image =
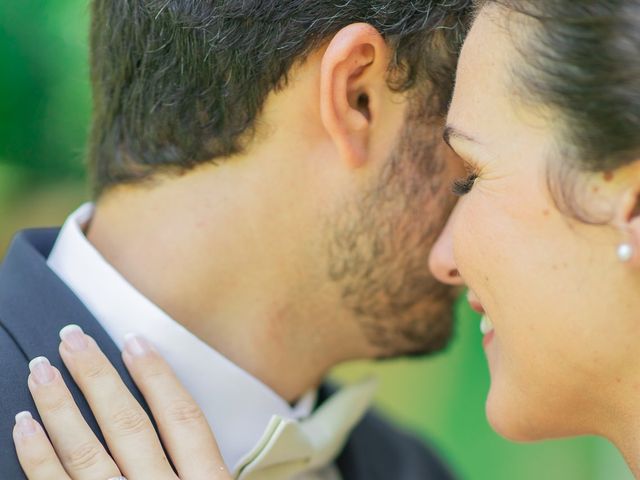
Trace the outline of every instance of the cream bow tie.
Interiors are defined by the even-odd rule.
[[[246,456],[234,473],[234,477],[239,480],[286,480],[302,473],[319,469],[333,462],[345,444],[351,431],[361,419],[372,402],[377,386],[376,380],[369,380],[344,388],[322,404],[309,418],[299,421],[273,416],[263,436],[254,449]]]

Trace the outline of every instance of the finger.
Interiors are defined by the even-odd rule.
[[[87,400],[99,425],[115,461],[125,476],[133,478],[176,479],[175,475],[165,455],[157,435],[148,416],[124,384],[119,375],[92,338],[84,334],[79,326],[71,325],[60,331],[61,340],[60,354],[65,364]]]
[[[37,357],[30,362],[29,367],[31,371],[28,380],[28,385],[43,422],[63,466],[68,473],[75,479],[79,480],[101,478],[108,478],[120,475],[119,469],[87,424],[83,417],[57,369],[51,365],[45,357]]]
[[[52,446],[42,428],[32,417],[29,411],[21,412],[16,415],[16,422],[13,431],[13,438],[18,458],[21,466],[26,476],[30,480],[47,480],[51,479],[70,480]]]
[[[225,480],[230,478],[212,432],[200,408],[182,385],[168,365],[145,338],[128,334],[125,338],[125,347],[123,358],[134,380],[146,399],[158,426],[164,443],[181,478]]]

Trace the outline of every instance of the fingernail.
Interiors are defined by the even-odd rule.
[[[86,349],[88,345],[87,338],[82,329],[76,325],[72,324],[68,325],[61,329],[59,334],[60,338],[67,347],[72,351],[81,351]]]
[[[55,372],[51,366],[49,361],[46,357],[37,357],[30,361],[29,368],[34,377],[36,383],[43,385],[52,382],[55,377]]]
[[[143,356],[151,351],[151,347],[148,341],[141,336],[133,333],[125,334],[124,341],[124,345],[125,349],[130,355],[135,356]]]
[[[17,427],[18,431],[21,435],[28,436],[35,434],[37,430],[36,425],[34,421],[30,412],[26,411],[22,411],[15,415],[15,423]]]

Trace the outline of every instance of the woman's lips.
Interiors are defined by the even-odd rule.
[[[484,348],[485,346],[485,348],[490,344],[494,337],[495,332],[493,331],[495,330],[491,330],[490,332],[485,335],[484,336],[482,342]]]
[[[483,344],[485,347],[490,343],[494,336],[494,329],[493,324],[490,318],[486,313],[482,305],[479,301],[470,290],[467,295],[468,302],[472,309],[478,313],[482,314],[482,318],[480,324],[480,329],[483,336]]]
[[[480,302],[476,297],[474,293],[470,290],[469,290],[467,294],[467,298],[468,302],[472,309],[478,313],[484,314],[486,312],[485,311]]]
[[[469,304],[473,310],[477,312],[478,313],[483,314],[486,312],[485,311],[482,306],[478,301],[472,299],[468,299]]]
[[[483,346],[487,346],[490,343],[494,336],[494,328],[491,320],[487,314],[483,314],[480,324],[480,329],[483,336]]]

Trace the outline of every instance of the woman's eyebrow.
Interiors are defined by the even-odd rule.
[[[480,144],[480,142],[471,136],[463,132],[456,127],[452,125],[447,125],[444,130],[443,135],[443,139],[447,145],[453,149],[450,143],[451,138],[456,138],[470,142],[477,143],[475,144]]]

